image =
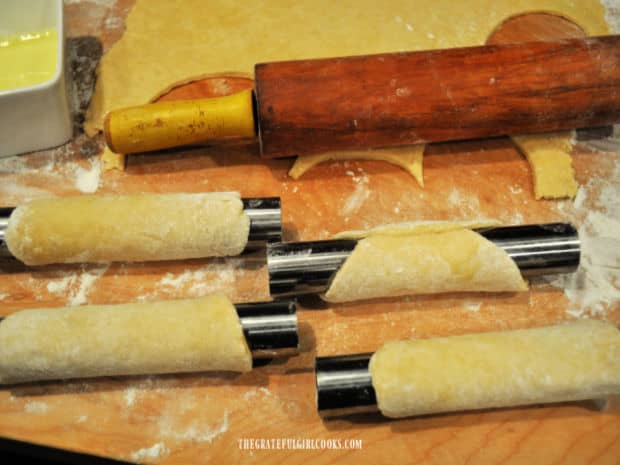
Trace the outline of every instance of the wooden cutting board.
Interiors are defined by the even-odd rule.
[[[305,298],[299,314],[302,352],[299,356],[273,362],[243,375],[215,376],[207,374],[113,378],[35,384],[0,390],[0,435],[123,459],[162,463],[279,463],[284,460],[296,463],[482,463],[584,463],[611,464],[620,462],[620,415],[616,406],[600,413],[591,401],[443,415],[389,422],[377,415],[323,422],[316,413],[313,373],[314,356],[374,351],[386,340],[547,325],[590,313],[572,303],[562,290],[538,282],[529,293],[506,295],[469,294],[413,297],[331,306]],[[597,153],[591,144],[577,144],[573,158],[579,182],[587,187],[584,208],[575,209],[572,202],[535,201],[528,165],[507,138],[433,145],[426,149],[424,190],[405,172],[384,162],[345,162],[320,165],[296,182],[286,176],[291,160],[262,161],[253,145],[199,148],[129,158],[127,172],[102,172],[98,192],[240,191],[244,197],[281,195],[286,240],[318,240],[345,229],[360,229],[389,222],[428,219],[496,218],[508,224],[574,220],[578,224],[589,210],[602,210],[604,206],[589,201],[607,181],[618,183],[613,170],[620,162],[620,153]],[[258,257],[106,266],[50,266],[31,270],[13,262],[0,262],[0,308],[3,315],[22,309],[85,303],[108,303],[188,297],[222,291],[238,303],[268,299],[267,271]],[[34,196],[78,194],[76,179],[80,169],[93,171],[94,154],[101,143],[79,134],[67,148],[27,155],[14,165],[0,164],[0,179],[17,187],[1,191],[0,205],[14,205]],[[101,1],[66,5],[68,36],[98,36],[106,50],[122,33],[122,19],[133,2],[120,0],[108,7]],[[541,39],[581,33],[571,22],[548,15],[532,15],[515,20],[494,34],[496,40],[514,40],[527,35]],[[246,438],[361,439],[362,450],[240,450],[238,440]],[[251,80],[221,78],[203,81],[173,90],[164,99],[192,98],[227,94],[252,86]],[[88,80],[89,57],[98,50],[88,38],[75,39],[74,71],[80,80]],[[620,305],[592,315],[620,324]]]

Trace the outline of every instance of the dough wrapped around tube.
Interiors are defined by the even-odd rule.
[[[379,409],[385,416],[395,418],[444,412],[601,398],[620,393],[620,332],[613,325],[595,320],[584,320],[561,325],[531,329],[465,335],[419,340],[388,342],[372,356],[369,367]]]
[[[206,371],[227,371],[246,372],[252,369],[252,357],[235,308],[225,296],[216,295],[205,298],[116,305],[98,305],[49,309],[24,310],[10,315],[0,322],[0,384],[11,384],[34,381],[70,378]]]
[[[479,234],[459,224],[444,223],[397,224],[363,233],[354,231],[337,235],[337,238],[361,238],[353,251],[335,275],[324,297],[328,302],[344,302],[356,300],[417,294],[476,291],[489,292],[513,292],[527,290],[527,284],[523,279],[517,266],[505,251]]]
[[[237,193],[190,193],[152,194],[126,195],[89,195],[36,200],[16,208],[9,218],[5,239],[11,254],[28,265],[41,265],[61,263],[168,260],[237,255],[242,252],[248,241],[250,221],[243,208],[243,203]]]

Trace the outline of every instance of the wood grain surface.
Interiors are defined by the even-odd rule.
[[[595,38],[577,38],[554,41],[497,44],[475,47],[259,64],[255,67],[256,90],[262,155],[269,158],[344,149],[355,149],[468,139],[597,126],[614,123],[620,116],[620,35]]]
[[[377,415],[323,422],[316,413],[313,371],[314,356],[374,351],[386,340],[414,337],[425,337],[547,325],[581,316],[603,318],[620,325],[620,306],[616,299],[592,308],[575,301],[574,295],[539,280],[528,293],[493,295],[472,294],[421,296],[331,306],[305,298],[300,308],[301,355],[263,365],[244,375],[195,374],[175,376],[153,376],[42,383],[0,389],[0,435],[129,460],[167,464],[208,463],[292,463],[547,464],[620,464],[620,409],[614,405],[600,412],[592,401],[440,415],[391,422]],[[620,153],[599,151],[601,140],[577,143],[573,162],[582,191],[577,201],[535,201],[528,165],[507,138],[428,146],[425,157],[425,189],[420,188],[406,172],[383,162],[346,162],[321,164],[296,182],[286,176],[291,160],[261,161],[256,145],[205,147],[129,157],[127,172],[101,172],[98,193],[240,191],[243,197],[281,195],[286,240],[320,239],[345,229],[359,229],[395,221],[492,217],[509,224],[566,221],[582,224],[591,212],[605,214],[604,191],[619,182]],[[2,316],[21,309],[92,303],[112,303],[197,296],[221,291],[238,303],[268,299],[267,273],[260,255],[253,257],[156,263],[68,266],[52,266],[30,269],[11,261],[0,262],[0,308]],[[83,174],[98,175],[96,157],[101,141],[88,139],[78,130],[73,141],[65,147],[0,162],[0,205],[14,205],[38,196],[79,194]],[[130,0],[112,2],[72,2],[66,5],[67,34],[73,42],[72,69],[81,86],[75,111],[84,109],[94,57],[120,37]],[[243,438],[361,439],[362,450],[249,450],[238,447]],[[251,81],[221,77],[172,91],[166,98],[198,97],[227,94],[251,86]],[[523,27],[521,21],[508,25],[535,32],[540,39],[565,30],[560,19],[542,14]]]

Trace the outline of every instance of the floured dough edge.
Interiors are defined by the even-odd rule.
[[[423,172],[423,155],[425,148],[425,144],[419,144],[400,147],[382,148],[368,150],[334,151],[319,154],[299,156],[294,163],[288,174],[294,179],[298,179],[308,171],[319,164],[329,161],[356,160],[372,160],[385,161],[402,168],[412,175],[421,187],[424,187]]]
[[[505,251],[477,233],[460,225],[445,223],[407,223],[370,231],[366,236],[356,233],[336,236],[341,238],[346,237],[361,238],[351,254],[336,273],[323,299],[330,302],[341,302],[418,294],[432,294],[450,292],[520,292],[529,289],[518,267]],[[486,222],[477,224],[490,225]]]
[[[500,226],[501,222],[494,219],[477,219],[479,220],[461,221],[456,222],[446,221],[416,221],[395,223],[382,225],[368,230],[351,230],[339,232],[332,236],[333,239],[360,239],[371,236],[380,235],[396,236],[405,235],[413,235],[443,232],[460,229],[480,229]]]

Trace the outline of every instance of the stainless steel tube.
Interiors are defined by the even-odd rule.
[[[266,197],[264,198],[252,198],[242,199],[245,211],[250,220],[250,229],[247,248],[262,246],[267,242],[277,242],[282,240],[281,202],[279,197]]]
[[[272,302],[241,304],[235,305],[247,343],[254,359],[291,355],[297,353],[299,344],[296,303],[290,300]]]
[[[8,225],[8,219],[14,208],[0,208],[0,257],[10,257],[11,255],[6,245],[5,238],[5,231]]]
[[[378,411],[376,397],[368,367],[372,353],[317,358],[315,364],[315,374],[318,412],[322,416],[337,416]]]
[[[274,298],[308,294],[318,294],[327,291],[332,278],[354,249],[358,241],[350,239],[345,239],[268,245],[267,255],[271,294]],[[577,269],[580,259],[580,243],[577,231],[573,225],[566,223],[553,223],[549,224],[498,227],[479,230],[480,234],[504,250],[515,262],[525,277],[544,274],[573,272]]]

